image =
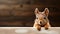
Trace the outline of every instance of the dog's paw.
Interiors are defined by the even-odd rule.
[[[41,31],[41,29],[36,29],[39,31]]]
[[[45,28],[45,30],[48,30],[50,28]]]

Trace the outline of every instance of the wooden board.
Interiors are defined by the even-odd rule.
[[[46,30],[42,27],[41,31],[37,31],[35,28],[31,27],[0,27],[0,34],[60,34],[60,27],[52,27],[48,30]]]

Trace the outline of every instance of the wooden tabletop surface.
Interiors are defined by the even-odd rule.
[[[60,32],[60,27],[51,27],[50,29],[46,30],[45,30],[43,26],[41,29],[41,31],[37,31],[35,28],[31,27],[0,27],[0,34],[59,34]]]

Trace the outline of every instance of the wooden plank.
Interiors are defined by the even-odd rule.
[[[45,30],[42,26],[41,31],[37,31],[35,28],[31,27],[0,27],[0,33],[3,34],[60,34],[60,27],[52,27],[48,30]]]
[[[51,8],[55,7],[59,7],[60,6],[52,5],[40,5],[34,4],[36,5],[32,4],[34,5],[22,4],[22,6],[21,8],[21,4],[15,5],[8,5],[2,4],[1,6],[0,4],[0,9],[19,9],[26,10],[24,9],[28,10],[29,9],[39,7],[37,8],[42,8],[49,7],[47,8],[51,7]]]
[[[0,22],[0,26],[4,26],[2,27],[7,26],[5,27],[11,26],[9,27],[13,26],[17,26],[24,27],[24,26],[27,27],[25,26],[30,27],[34,25],[32,23],[34,22],[28,22],[20,21],[16,21],[10,22],[12,21],[9,22],[5,21],[7,22],[3,21],[5,22]]]
[[[0,0],[0,4],[26,4],[32,1],[29,0],[24,0],[26,1],[22,0]]]

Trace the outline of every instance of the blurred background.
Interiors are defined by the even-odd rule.
[[[15,26],[20,27],[32,27],[34,23],[35,17],[34,11],[36,7],[41,11],[42,11],[47,7],[49,10],[49,17],[48,17],[50,21],[51,26],[55,27],[59,27],[60,25],[60,0],[0,0],[0,27],[5,26],[10,27],[14,27],[12,26],[17,27]]]

